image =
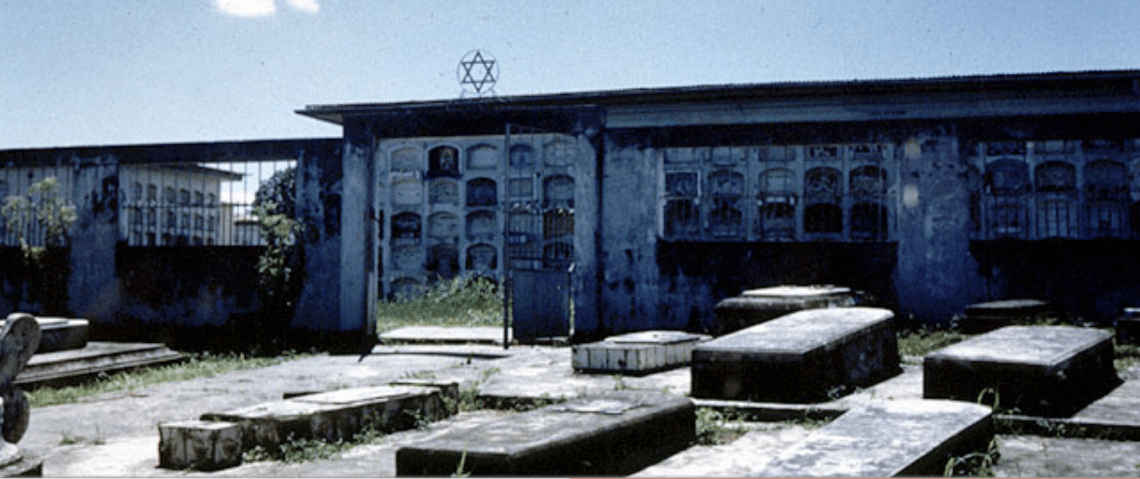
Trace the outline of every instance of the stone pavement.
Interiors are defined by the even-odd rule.
[[[632,389],[686,395],[689,391],[689,370],[684,368],[641,377],[574,374],[569,347],[520,347],[522,346],[428,345],[380,345],[360,363],[357,356],[318,355],[256,370],[229,372],[215,377],[152,385],[121,393],[107,394],[76,404],[33,409],[30,427],[19,447],[43,454],[44,475],[55,477],[128,476],[315,477],[386,477],[395,476],[395,450],[402,445],[444,434],[453,426],[469,427],[507,417],[513,412],[486,410],[463,413],[423,429],[390,434],[377,443],[355,447],[332,459],[295,464],[257,462],[210,473],[158,469],[158,422],[194,419],[204,412],[231,409],[279,399],[287,392],[328,390],[386,384],[391,381],[412,378],[459,381],[465,387],[476,386],[485,398],[522,402]],[[776,422],[745,423],[753,432],[723,446],[694,446],[636,474],[640,476],[739,476],[741,471],[754,468],[780,450],[809,436],[814,430],[790,419],[810,417],[812,411],[832,411],[831,417],[861,404],[922,397],[922,372],[919,358],[905,358],[901,375],[824,404],[795,405],[749,404],[758,415],[776,418]],[[1134,476],[1140,473],[1140,443],[1052,437],[1000,435],[1002,457],[995,470],[999,476]],[[1116,421],[1140,423],[1136,416],[1125,413],[1136,388],[1134,373],[1103,408],[1110,408]],[[738,461],[720,461],[726,451],[741,451]]]

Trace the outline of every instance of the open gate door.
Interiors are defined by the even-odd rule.
[[[512,130],[527,133],[522,127],[508,124],[504,149],[507,175],[507,193],[504,197],[507,289],[508,295],[504,309],[513,324],[514,339],[521,343],[549,342],[561,338],[568,338],[571,332],[572,308],[571,278],[574,256],[574,178],[570,172],[576,156],[575,140],[572,136],[544,133],[522,137],[518,143],[512,143]]]

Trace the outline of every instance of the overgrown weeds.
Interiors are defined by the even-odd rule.
[[[929,353],[963,340],[970,336],[956,330],[950,329],[935,329],[924,327],[916,327],[903,330],[898,333],[898,343],[899,353],[904,356],[911,356],[922,357]]]
[[[696,409],[696,444],[706,446],[721,445],[731,443],[750,431],[743,423],[742,417],[730,410],[722,412],[711,408],[704,407]]]
[[[79,385],[59,387],[44,387],[28,392],[30,407],[40,407],[54,405],[75,403],[84,398],[106,393],[122,392],[126,396],[139,395],[138,389],[160,383],[186,380],[204,377],[212,377],[226,372],[266,367],[303,357],[291,351],[276,357],[252,357],[236,354],[189,353],[186,361],[179,363],[118,373],[96,379]]]
[[[405,326],[413,325],[448,326],[502,326],[503,296],[501,289],[495,282],[489,279],[469,276],[461,276],[448,281],[440,281],[429,287],[422,288],[409,294],[400,293],[393,301],[378,303],[377,324],[377,334]]]

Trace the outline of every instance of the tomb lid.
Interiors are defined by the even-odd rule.
[[[1124,309],[1124,317],[1132,319],[1140,318],[1140,308],[1136,307],[1128,307]]]
[[[760,353],[779,354],[783,353],[800,354],[835,343],[875,325],[891,320],[894,316],[892,312],[885,309],[865,307],[847,307],[843,308],[816,309],[799,311],[696,345],[696,351],[719,351],[745,354]]]
[[[405,397],[430,392],[430,388],[410,386],[378,386],[374,387],[352,388],[295,397],[292,401],[316,404],[342,405]]]
[[[697,341],[710,338],[709,336],[678,331],[643,331],[641,332],[632,333],[606,338],[607,342],[623,344],[672,344],[676,343]]]
[[[646,401],[635,398],[594,398],[551,406],[550,410],[559,412],[592,413],[612,415],[618,415],[634,409],[647,406]]]
[[[1050,303],[1034,299],[1008,299],[1006,300],[1001,300],[974,304],[967,306],[967,310],[1000,310],[1023,309],[1031,309],[1035,310],[1040,308],[1047,307]]]
[[[1103,341],[1111,341],[1113,334],[1103,330],[1066,326],[1007,326],[946,347],[928,354],[925,358],[936,360],[946,359],[979,362],[1025,364],[1037,366],[1052,366],[1060,363],[1083,351]]]
[[[761,297],[797,297],[851,294],[850,288],[844,287],[838,287],[830,285],[810,285],[806,286],[790,285],[779,286],[749,290],[743,291],[742,296]]]

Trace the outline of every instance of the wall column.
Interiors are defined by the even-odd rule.
[[[119,284],[115,277],[115,258],[116,244],[119,240],[118,215],[119,186],[118,182],[119,160],[111,155],[89,159],[73,158],[73,184],[69,199],[76,207],[78,217],[71,230],[70,266],[71,272],[68,281],[68,308],[77,316],[105,323],[113,321],[120,297]]]
[[[896,150],[896,158],[899,163],[899,175],[897,217],[898,257],[895,275],[900,316],[905,320],[911,318],[927,324],[947,324],[954,314],[962,312],[965,306],[984,296],[984,283],[978,273],[978,268],[969,251],[969,233],[970,227],[968,165],[958,150],[958,141],[953,132],[931,129],[908,135]]]
[[[340,265],[340,286],[339,297],[340,309],[339,322],[336,331],[347,332],[374,333],[375,319],[370,314],[375,305],[375,294],[368,295],[375,287],[375,257],[374,244],[376,236],[372,196],[374,188],[373,175],[373,137],[359,125],[350,125],[345,127],[345,142],[343,152],[343,178],[340,234],[341,244],[339,261]]]

